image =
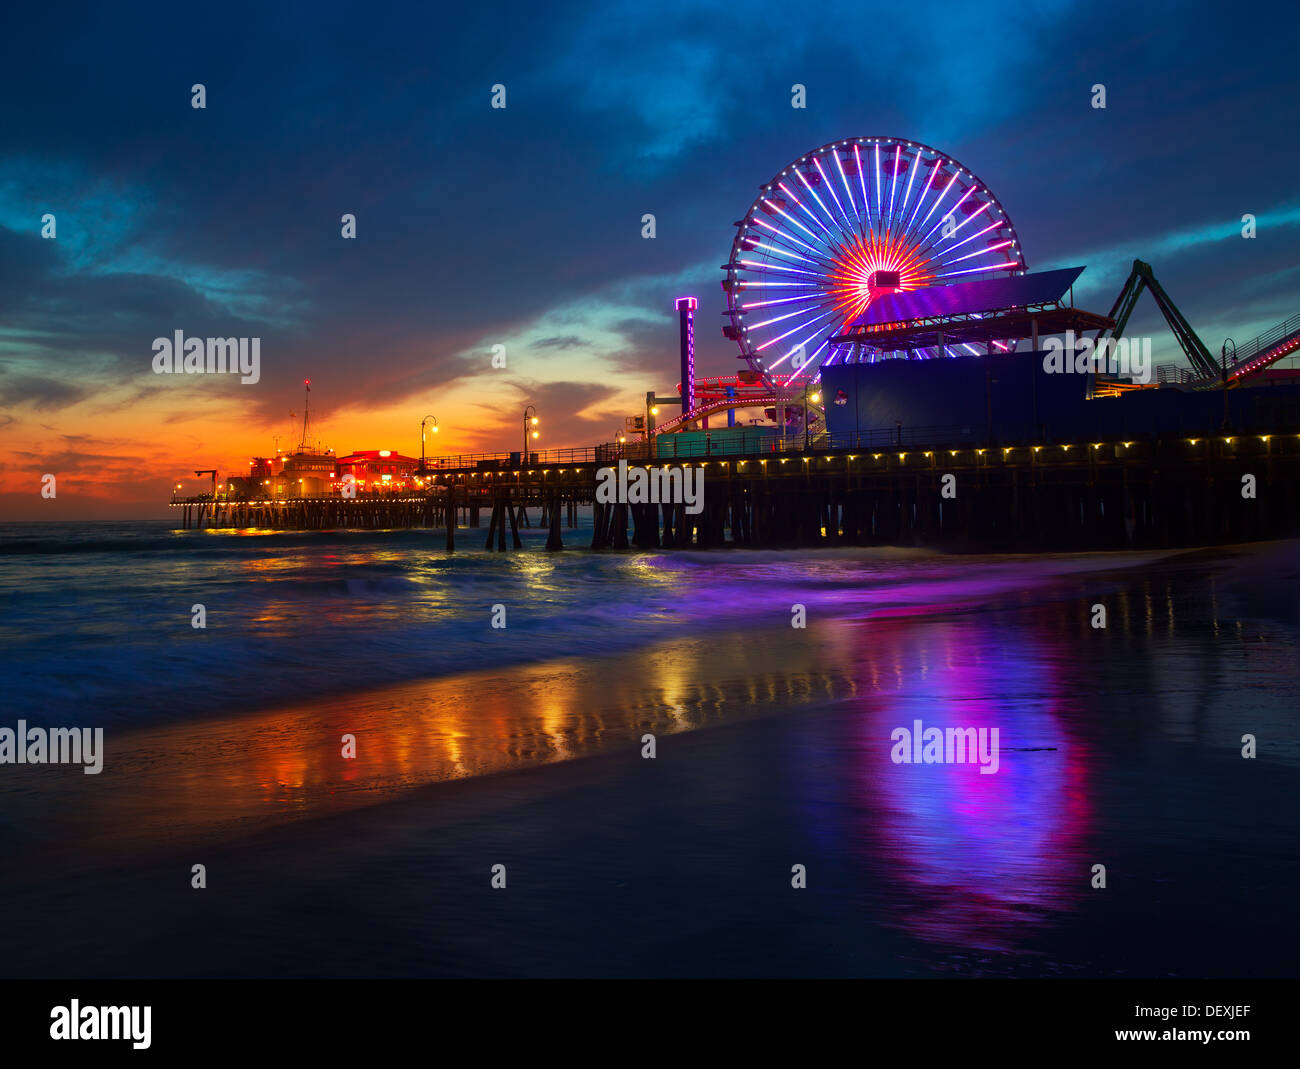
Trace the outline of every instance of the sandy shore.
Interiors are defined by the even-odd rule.
[[[4,972],[13,976],[458,975],[1289,975],[1300,930],[1290,902],[1300,871],[1293,766],[1241,760],[1233,745],[1244,718],[1265,736],[1294,712],[1294,665],[1242,656],[1260,642],[1240,629],[1240,649],[1200,622],[1202,581],[1192,571],[1162,588],[1150,577],[1089,576],[1028,597],[1014,592],[992,603],[914,605],[810,626],[680,638],[633,653],[460,675],[109,738],[109,766],[96,778],[72,769],[31,769],[5,782]],[[1003,751],[999,774],[893,766],[888,757],[890,728],[917,719],[1000,725]],[[1104,587],[1124,622],[1102,637],[1087,627],[1087,600]],[[1112,876],[1106,894],[1090,888],[1089,872],[1100,859]],[[357,760],[340,757],[342,734],[357,735]],[[657,735],[658,757],[641,758],[643,733]],[[206,866],[207,889],[191,888],[191,865]],[[792,865],[806,865],[807,888],[792,888]],[[57,793],[31,776],[66,774]],[[506,866],[507,887],[491,887],[492,866]],[[1243,910],[1266,938],[1241,933]],[[1232,880],[1208,878],[1226,859]],[[1273,648],[1287,632],[1262,632]]]
[[[1242,783],[1232,762],[1197,760],[1161,782],[1162,811],[1152,814],[1150,769],[1140,761],[1112,768],[1077,850],[1031,843],[1032,828],[1008,827],[1020,864],[991,863],[978,845],[884,836],[882,808],[856,788],[858,753],[840,754],[838,740],[854,737],[859,716],[849,701],[670,737],[653,762],[626,751],[425,786],[389,802],[264,830],[234,842],[43,871],[39,879],[8,882],[2,908],[16,923],[5,933],[5,973],[16,976],[584,976],[1287,975],[1297,926],[1289,901],[1298,876],[1294,821],[1283,838],[1263,836],[1208,856],[1234,858],[1231,889],[1205,880],[1206,851],[1196,832],[1222,816],[1226,795],[1233,813],[1278,811],[1289,795],[1291,778],[1268,768]],[[1086,891],[1086,861],[1105,856],[1115,888],[1105,897]],[[1237,907],[1247,888],[1255,930],[1246,955]],[[959,865],[936,878],[930,870],[943,848],[955,852]],[[190,889],[190,864],[206,865],[208,889]],[[807,866],[808,889],[791,888],[791,865]],[[508,886],[493,890],[490,871],[505,864]],[[1031,754],[1022,760],[1059,763],[1059,754]]]
[[[79,768],[12,768],[0,793],[13,847],[53,860],[106,853],[117,857],[229,841],[263,829],[386,802],[421,787],[617,750],[639,754],[645,732],[660,737],[850,696],[855,692],[846,624],[827,621],[813,631],[788,629],[668,641],[632,653],[458,674],[344,694],[329,699],[134,730],[108,729],[105,768],[98,776],[83,775]],[[347,735],[355,740],[355,758],[344,758]]]

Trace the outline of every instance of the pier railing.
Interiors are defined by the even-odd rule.
[[[671,433],[645,441],[611,442],[588,447],[535,451],[458,454],[426,458],[417,475],[455,470],[506,471],[616,462],[621,459],[632,461],[686,459],[740,455],[752,456],[861,448],[911,447],[973,442],[976,436],[973,428],[950,426],[894,426],[839,434],[773,434],[767,431],[721,432],[715,437],[693,433],[688,438]]]
[[[1232,377],[1276,345],[1288,339],[1294,339],[1300,332],[1300,314],[1296,314],[1236,350],[1234,363],[1227,368],[1227,376]]]

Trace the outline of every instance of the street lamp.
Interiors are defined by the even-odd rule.
[[[431,415],[427,415],[421,422],[421,459],[420,470],[424,472],[425,466],[425,441],[426,437],[425,428],[427,424],[432,423],[432,427],[433,433],[438,433],[439,428],[435,417]]]
[[[805,382],[803,393],[803,419],[805,427],[805,451],[808,450],[810,443],[810,422],[808,416],[808,404],[811,399],[812,404],[817,404],[821,401],[821,396],[819,392],[815,392],[809,397],[808,390],[812,380],[810,379]]]
[[[530,404],[525,409],[523,415],[523,452],[521,458],[521,464],[527,464],[529,437],[535,440],[541,436],[538,427],[540,422],[534,405]]]
[[[1229,429],[1228,384],[1228,368],[1230,359],[1236,361],[1236,351],[1235,342],[1230,338],[1225,340],[1221,349],[1221,364],[1222,390],[1224,406],[1223,425],[1224,430]]]

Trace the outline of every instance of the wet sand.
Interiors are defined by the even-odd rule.
[[[73,769],[24,769],[24,776],[63,775],[57,796],[45,781],[6,779],[3,959],[11,976],[460,975],[1294,975],[1300,928],[1290,902],[1300,872],[1295,755],[1274,746],[1264,761],[1241,761],[1236,742],[1245,727],[1269,740],[1294,729],[1296,635],[1290,620],[1233,622],[1208,612],[1200,566],[1176,564],[1161,576],[1088,574],[1039,592],[976,604],[912,606],[853,619],[668,641],[635,653],[447,677],[299,705],[109,737],[109,764],[98,778]],[[970,767],[895,766],[889,759],[889,731],[915,720],[1000,727],[1001,769],[989,777]],[[1101,589],[1117,611],[1107,633],[1089,628],[1087,607]],[[340,757],[343,733],[357,735],[357,760]],[[657,758],[640,756],[644,732],[658,736]],[[207,889],[190,888],[194,863],[207,866]],[[1108,888],[1090,886],[1095,863],[1107,865]],[[791,887],[791,866],[806,865],[807,888]],[[506,865],[506,888],[490,886],[495,864]]]
[[[1262,835],[1230,847],[1198,840],[1199,830],[1224,814],[1268,813],[1288,804],[1293,777],[1271,768],[1242,782],[1230,759],[1191,762],[1163,780],[1153,810],[1149,768],[1141,762],[1114,769],[1078,852],[1022,844],[1023,867],[994,865],[974,882],[926,873],[926,852],[955,848],[939,840],[876,838],[882,812],[853,789],[854,769],[824,744],[855,733],[851,702],[670,737],[654,762],[621,752],[422,787],[395,801],[275,828],[224,845],[67,869],[6,893],[6,972],[12,975],[165,976],[709,976],[718,975],[1269,976],[1294,974],[1297,927],[1290,899],[1300,873],[1293,842]],[[1086,890],[1091,859],[1105,858],[1112,883],[1106,894]],[[207,865],[208,889],[190,889],[190,864]],[[788,754],[817,754],[801,775],[788,772]],[[807,865],[808,889],[790,887],[791,864]],[[507,888],[490,887],[495,864],[507,865]]]
[[[624,655],[566,660],[417,681],[252,712],[135,730],[108,729],[104,771],[88,777],[77,767],[14,767],[0,791],[13,843],[47,857],[133,853],[226,841],[266,828],[335,814],[392,800],[423,786],[558,762],[612,750],[639,751],[646,731],[659,737],[854,695],[856,688],[842,624],[828,622],[816,631],[790,629],[670,641]],[[355,758],[343,757],[346,735],[355,738]]]

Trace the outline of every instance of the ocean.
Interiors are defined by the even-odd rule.
[[[25,975],[1293,975],[1300,928],[1289,905],[1300,868],[1300,819],[1292,802],[1300,769],[1300,542],[1277,542],[1190,552],[961,556],[915,550],[588,552],[589,520],[556,555],[544,552],[545,531],[524,530],[525,550],[493,555],[464,527],[450,556],[440,532],[179,533],[162,524],[0,526],[0,632],[6,695],[1,723],[104,728],[105,771],[0,764],[0,907],[36,924],[0,935],[0,956]],[[997,731],[997,772],[966,764],[895,762],[894,733],[927,727]],[[79,907],[117,920],[52,939],[42,924]],[[190,887],[190,863],[207,858],[212,891]],[[489,884],[495,863],[511,872],[508,889]]]

